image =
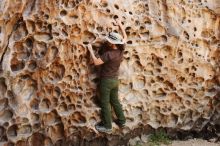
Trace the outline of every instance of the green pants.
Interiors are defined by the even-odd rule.
[[[119,83],[118,79],[106,78],[107,79],[102,78],[100,81],[100,98],[101,114],[101,118],[103,123],[106,128],[112,128],[112,122],[111,109],[110,105],[112,106],[118,119],[118,120],[121,124],[125,123],[125,117],[122,108],[122,106],[119,101],[118,96],[118,87]]]

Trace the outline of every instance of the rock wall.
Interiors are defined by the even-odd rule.
[[[154,128],[163,127],[170,127],[175,129],[194,130],[200,130],[208,123],[219,124],[220,105],[214,100],[219,90],[220,24],[220,0],[99,0],[0,0],[0,63],[1,67],[0,82],[0,143],[7,145],[52,145],[57,144],[61,141],[70,139],[74,142],[81,132],[81,137],[90,138],[100,136],[94,128],[95,123],[100,120],[99,116],[100,110],[96,103],[97,99],[96,95],[97,79],[96,68],[89,63],[89,53],[85,45],[91,42],[98,52],[98,47],[108,32],[115,31],[121,33],[119,27],[113,24],[115,18],[120,17],[128,37],[124,58],[120,68],[120,99],[123,105],[127,121],[125,129],[121,130],[113,123],[114,135],[126,134],[139,127],[149,125]]]

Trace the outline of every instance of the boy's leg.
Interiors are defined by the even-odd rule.
[[[100,86],[100,99],[101,103],[100,101],[101,106],[100,104],[101,110],[101,117],[105,128],[110,128],[108,129],[112,128],[112,120],[111,116],[110,103],[110,96],[111,86],[112,86],[110,81],[107,79],[101,79]]]
[[[123,111],[122,106],[119,101],[118,96],[118,80],[116,83],[116,87],[111,90],[110,95],[110,102],[114,109],[116,115],[118,119],[119,124],[124,124],[126,121]]]

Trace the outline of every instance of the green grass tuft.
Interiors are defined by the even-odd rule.
[[[148,142],[149,146],[160,146],[162,144],[168,145],[171,144],[171,141],[166,133],[162,130],[159,131],[155,133],[150,135],[149,138]]]

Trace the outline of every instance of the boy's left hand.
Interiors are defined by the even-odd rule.
[[[121,25],[121,20],[122,19],[118,18],[116,19],[115,20],[118,25]]]

